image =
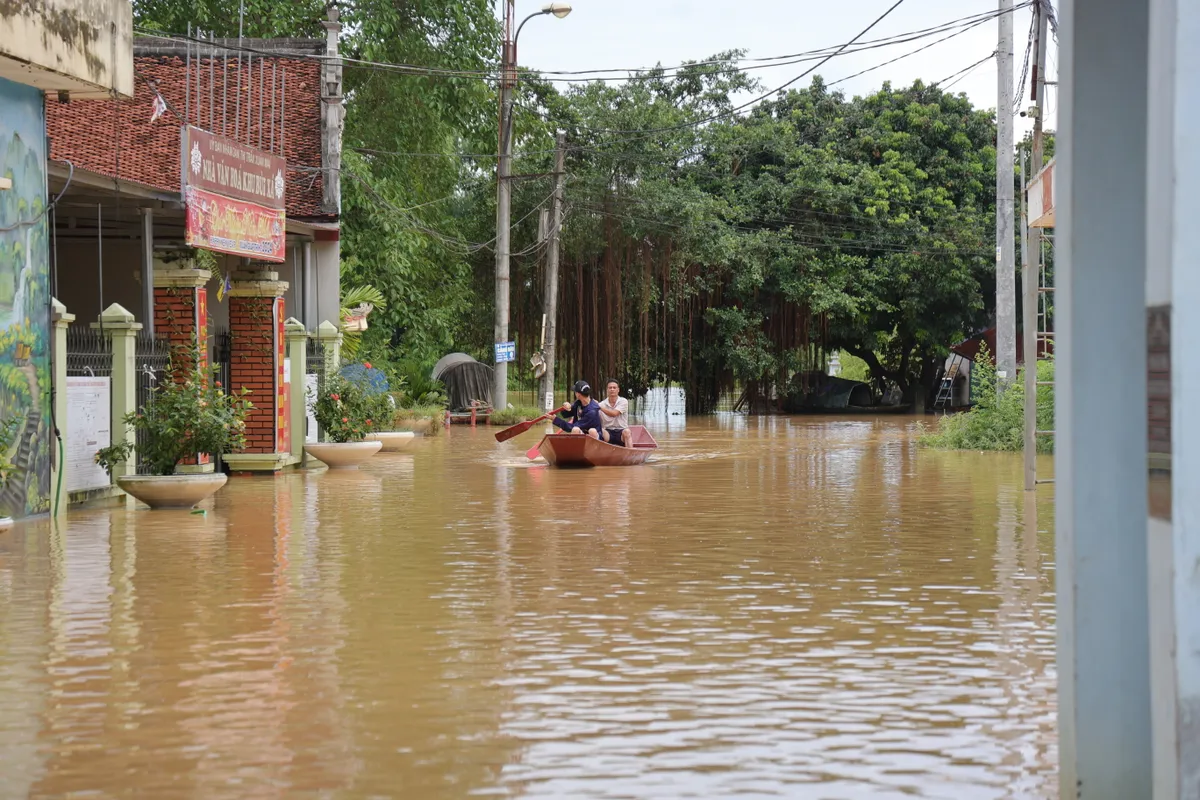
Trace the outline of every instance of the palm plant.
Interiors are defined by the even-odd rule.
[[[386,300],[382,293],[370,284],[365,284],[360,286],[344,288],[342,293],[340,303],[340,324],[343,333],[342,354],[348,360],[356,360],[361,344],[362,332],[357,330],[348,330],[345,323],[348,319],[364,312],[368,313],[372,310],[386,308]]]

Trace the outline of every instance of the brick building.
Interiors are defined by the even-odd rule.
[[[218,363],[232,388],[249,387],[256,407],[248,423],[249,445],[240,468],[273,470],[288,465],[289,439],[283,325],[291,317],[313,332],[322,320],[338,320],[340,264],[339,239],[340,209],[341,71],[337,57],[338,22],[326,22],[327,40],[190,40],[185,37],[135,39],[133,99],[78,100],[67,96],[47,100],[47,130],[50,143],[50,192],[66,191],[56,210],[53,295],[85,325],[115,303],[130,311],[153,337],[181,345],[198,338],[207,357]],[[287,217],[281,263],[217,254],[215,269],[200,270],[186,257],[185,228],[188,210],[182,190],[184,131],[186,125],[286,161],[282,209]]]

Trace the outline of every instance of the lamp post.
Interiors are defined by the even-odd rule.
[[[552,2],[522,20],[514,35],[512,27],[515,0],[505,0],[504,37],[500,79],[500,106],[498,163],[497,168],[497,234],[496,238],[495,311],[494,342],[498,345],[508,341],[509,331],[511,171],[512,149],[512,112],[513,92],[517,81],[516,62],[516,46],[520,31],[529,20],[537,16],[552,15],[560,19],[565,17],[573,10],[567,2]],[[499,409],[507,408],[507,363],[497,359],[494,367],[493,406]]]

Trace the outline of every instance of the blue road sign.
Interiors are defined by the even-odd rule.
[[[515,342],[504,342],[500,343],[495,343],[495,363],[514,362],[516,358]]]

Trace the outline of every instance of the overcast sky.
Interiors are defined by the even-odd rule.
[[[836,46],[849,40],[896,1],[892,0],[740,0],[572,0],[573,13],[562,21],[548,16],[531,20],[520,36],[520,65],[543,70],[575,70],[648,67],[702,59],[728,49],[745,48],[749,57],[768,57]],[[865,94],[888,80],[898,87],[920,78],[927,82],[941,81],[996,51],[998,22],[991,20],[922,52],[838,85],[847,94]],[[997,10],[996,0],[906,0],[863,39],[876,39],[923,29],[968,16]],[[817,71],[830,83],[914,50],[947,34],[835,58]],[[976,106],[991,109],[996,107],[997,73],[993,57],[956,82],[950,91],[964,91]],[[1019,83],[1031,21],[1030,9],[1014,12],[1014,83]],[[778,87],[812,65],[804,63],[752,71],[768,89]],[[517,21],[542,7],[546,0],[516,0]],[[1052,129],[1058,100],[1053,87],[1047,93],[1047,127]],[[1052,40],[1048,50],[1049,78],[1055,80],[1057,54]],[[1029,126],[1027,119],[1016,118],[1018,139]],[[806,86],[812,77],[805,77],[795,85]]]

